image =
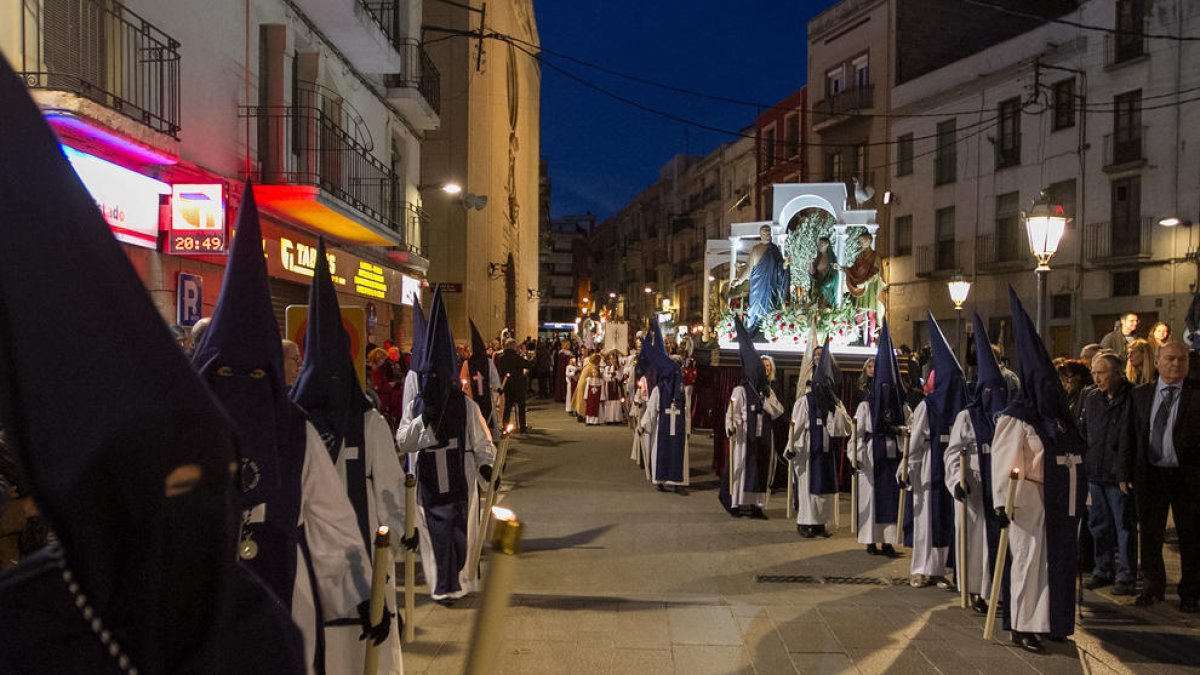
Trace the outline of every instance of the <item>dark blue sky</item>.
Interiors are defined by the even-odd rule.
[[[657,82],[731,98],[773,104],[806,83],[806,22],[835,0],[543,0],[535,4],[541,42],[545,49]],[[544,64],[541,83],[542,105],[541,146],[552,180],[551,208],[553,217],[590,211],[602,219],[612,214],[656,179],[659,168],[676,153],[705,154],[732,137],[659,117],[598,93]],[[737,131],[753,123],[755,108],[702,99],[617,78],[547,54],[544,58],[595,84],[643,104],[716,127]]]

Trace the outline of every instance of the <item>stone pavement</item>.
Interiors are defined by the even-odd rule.
[[[564,414],[560,405],[540,405],[530,411],[531,432],[512,442],[502,503],[516,511],[526,528],[516,587],[494,673],[523,674],[677,673],[691,675],[738,673],[1169,673],[1200,672],[1200,623],[1179,613],[1171,603],[1147,609],[1119,605],[1113,597],[1089,592],[1085,601],[1083,626],[1067,644],[1048,643],[1050,655],[1030,655],[1007,646],[1007,632],[991,643],[982,640],[982,617],[957,607],[957,595],[933,588],[917,590],[886,582],[907,576],[908,559],[890,560],[866,555],[848,532],[848,498],[843,499],[844,528],[828,540],[802,540],[784,518],[782,493],[770,502],[768,522],[730,518],[719,506],[710,466],[712,443],[705,431],[695,431],[691,450],[693,487],[689,497],[656,492],[629,458],[630,438],[625,427],[585,427]],[[417,641],[404,647],[406,673],[461,673],[474,616],[472,599],[447,608],[429,603],[424,588],[418,589]],[[761,575],[810,578],[804,583],[759,583]]]

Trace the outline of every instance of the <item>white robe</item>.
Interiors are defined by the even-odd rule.
[[[867,438],[874,428],[868,401],[862,401],[856,411],[857,433],[856,463],[859,471],[857,492],[858,526],[858,542],[864,544],[890,544],[895,541],[896,523],[876,524],[874,520],[874,483],[872,443]],[[889,451],[900,455],[900,449],[895,439],[889,438],[886,443]]]
[[[757,424],[760,412],[756,411],[756,418],[750,419],[744,385],[739,385],[733,390],[726,414],[725,423],[729,438],[730,446],[729,471],[732,477],[728,476],[724,479],[731,481],[730,491],[731,501],[730,507],[750,506],[765,507],[767,492],[753,492],[745,490],[744,481],[748,424]],[[761,419],[762,425],[768,425],[783,413],[784,409],[772,390],[763,401]],[[768,462],[769,469],[765,484],[768,490],[773,478],[775,466],[774,448],[770,448],[771,457]]]
[[[917,406],[911,415],[908,461],[908,480],[913,498],[912,510],[913,524],[910,574],[940,577],[945,575],[949,550],[948,546],[936,547],[932,545],[931,510],[933,505],[932,490],[942,488],[933,484],[932,469],[930,422],[927,404],[923,399]],[[897,479],[904,470],[903,463],[898,471]]]
[[[578,367],[574,365],[567,365],[565,369],[566,385],[566,396],[564,410],[568,413],[573,413],[574,392],[578,371]]]
[[[628,418],[632,432],[631,461],[640,462],[646,451],[646,440],[643,435],[638,433],[638,426],[646,408],[646,402],[648,398],[648,382],[644,375],[632,387],[632,393],[630,397],[630,413]]]
[[[369,559],[357,525],[356,516],[337,471],[318,432],[311,423],[306,423],[306,447],[302,477],[301,500],[298,525],[303,527],[317,586],[315,592],[306,569],[303,550],[297,545],[297,565],[292,600],[292,617],[303,635],[306,661],[310,674],[315,656],[317,632],[323,625],[326,644],[343,639],[343,633],[356,640],[361,631],[356,607],[370,596],[371,573]],[[353,664],[326,650],[326,674],[353,673]],[[324,626],[328,622],[341,619],[354,619],[354,625]],[[316,599],[319,595],[323,615],[317,616]],[[256,518],[252,509],[250,519]]]
[[[404,475],[399,462],[391,430],[385,419],[377,411],[371,410],[364,413],[364,435],[365,447],[361,451],[366,461],[368,522],[372,528],[384,525],[390,528],[392,560],[396,561],[403,550],[400,540],[404,532]],[[365,655],[365,642],[358,640],[359,632],[340,629],[332,634],[327,634],[327,662],[347,663],[349,667],[346,672],[359,673],[363,671]],[[378,673],[382,674],[403,673],[403,667],[398,622],[393,620],[388,638],[379,648],[380,656]],[[347,461],[358,458],[361,449],[343,446],[335,467],[345,487],[347,477]],[[385,598],[388,612],[396,613],[395,573],[387,579]]]
[[[686,432],[684,420],[680,419],[685,414],[682,410],[676,419],[677,433],[684,435],[682,481],[661,481],[653,478],[653,467],[657,465],[658,449],[658,425],[660,421],[659,406],[660,397],[658,387],[654,387],[639,422],[643,436],[641,441],[647,444],[651,471],[651,482],[657,485],[662,484],[670,486],[690,484],[690,465],[689,456],[690,450]]]
[[[1044,477],[1043,469],[1044,447],[1034,428],[1025,422],[1007,415],[1001,415],[998,420],[992,446],[993,500],[997,507],[1006,505],[1009,486],[1009,474],[1014,467],[1021,470],[1009,532],[1009,550],[1012,556],[1010,576],[1010,596],[1008,606],[1013,630],[1023,632],[1050,633],[1050,611],[1048,557],[1045,542],[1046,537],[1043,483]]]
[[[614,397],[610,395],[610,387],[616,382],[617,388],[623,390],[617,369],[609,364],[602,369],[604,384],[604,389],[602,393],[601,416],[600,414],[601,423],[605,424],[620,423],[624,421],[623,403],[619,395]]]
[[[487,483],[479,475],[479,467],[493,465],[496,451],[479,407],[469,397],[465,397],[466,413],[464,473],[468,487],[467,530],[467,551],[472,550],[473,543],[479,534],[481,504],[479,490],[486,489]],[[468,569],[469,561],[465,563],[459,575],[460,591],[444,595],[434,593],[438,573],[421,498],[422,485],[418,482],[416,523],[419,533],[422,567],[432,598],[438,600],[463,597],[476,589],[476,572]],[[400,452],[412,454],[412,473],[416,473],[420,450],[436,446],[438,442],[433,430],[425,427],[422,417],[413,415],[413,407],[408,405],[396,432],[396,444]]]
[[[966,481],[970,491],[966,499],[966,525],[964,529],[958,501],[955,506],[956,532],[956,544],[964,535],[967,540],[967,561],[963,567],[968,592],[989,597],[993,568],[987,552],[987,536],[980,469],[976,438],[970,411],[964,410],[957,417],[952,428],[950,441],[944,453],[946,487],[952,491],[959,482],[959,475],[963,452],[967,452]],[[990,457],[990,447],[984,447],[984,457]]]
[[[822,525],[832,522],[837,495],[810,493],[810,407],[807,396],[802,395],[797,400],[793,408],[787,448],[794,454],[791,464],[798,505],[796,521],[798,525]],[[839,401],[836,408],[827,414],[823,424],[824,446],[827,452],[832,452],[832,439],[850,436],[850,418],[843,405]]]

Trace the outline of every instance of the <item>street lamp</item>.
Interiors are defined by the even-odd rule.
[[[971,289],[972,283],[964,278],[961,274],[955,274],[948,282],[948,291],[956,312],[956,349],[961,355],[962,351],[963,325],[963,316],[962,309]]]
[[[1024,214],[1030,248],[1038,264],[1035,270],[1037,282],[1037,309],[1036,326],[1038,334],[1044,340],[1047,303],[1047,276],[1050,269],[1049,262],[1057,250],[1063,236],[1068,219],[1061,204],[1053,204],[1043,190],[1034,202],[1030,211]]]

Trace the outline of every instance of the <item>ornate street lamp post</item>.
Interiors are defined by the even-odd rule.
[[[955,274],[948,282],[948,291],[956,312],[956,349],[960,356],[963,352],[963,316],[962,309],[971,289],[972,283],[964,278],[961,274]]]
[[[1044,191],[1034,202],[1030,211],[1024,214],[1030,249],[1038,264],[1035,270],[1037,282],[1037,307],[1036,326],[1039,336],[1045,341],[1047,301],[1047,276],[1050,269],[1049,262],[1056,252],[1063,236],[1068,219],[1061,204],[1052,204]]]

